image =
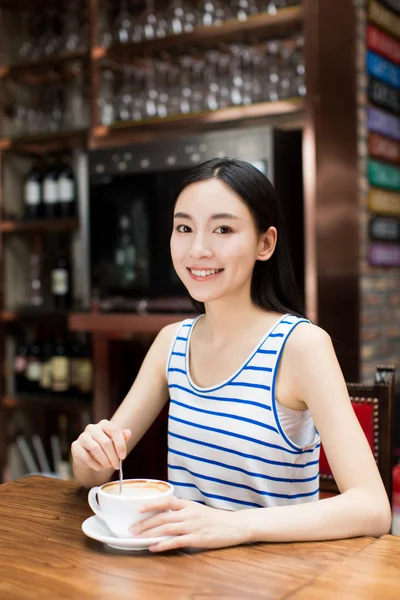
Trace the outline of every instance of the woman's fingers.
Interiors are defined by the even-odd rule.
[[[126,429],[122,431],[124,432],[123,433],[125,441],[128,441],[130,438],[132,434],[131,430],[130,429]]]
[[[71,446],[71,453],[76,460],[97,471],[107,468],[119,469],[120,459],[126,458],[127,452],[126,442],[131,436],[131,431],[128,429],[122,429],[107,420],[103,420],[96,424],[89,424],[84,431],[79,437]]]
[[[170,496],[167,498],[162,498],[159,500],[153,500],[143,505],[139,508],[139,512],[142,513],[157,511],[163,512],[164,511],[175,511],[180,510],[186,507],[189,503],[189,501],[178,498],[174,496]]]
[[[118,462],[119,463],[119,459],[126,459],[126,439],[129,439],[131,433],[129,429],[123,430],[116,426],[109,421],[104,420],[99,423],[99,425],[104,433],[112,440],[115,450]]]
[[[168,540],[162,541],[149,547],[149,552],[163,552],[171,550],[176,550],[180,548],[198,547],[198,542],[195,534],[190,534],[186,534],[175,536]]]
[[[96,471],[100,471],[104,468],[102,464],[95,459],[86,449],[82,447],[83,446],[77,442],[79,441],[73,441],[71,448],[71,452],[73,456],[74,460]]]
[[[169,523],[148,529],[139,534],[135,535],[135,538],[153,538],[167,536],[178,536],[183,535],[189,532],[189,528],[187,523],[183,522],[175,523]]]
[[[169,511],[167,512],[162,512],[144,519],[136,523],[130,528],[130,532],[134,535],[144,532],[150,529],[156,528],[172,522],[179,522],[180,520],[179,516],[176,511]]]
[[[101,447],[104,452],[108,458],[111,466],[115,469],[119,469],[119,461],[120,459],[117,447],[121,448],[121,443],[122,431],[117,431],[113,432],[113,437],[110,435],[105,433],[103,429],[95,426],[88,426],[88,432],[92,437]],[[123,440],[123,444],[125,448],[125,443]],[[116,441],[113,440],[115,436]]]
[[[92,456],[95,460],[101,464],[103,468],[109,468],[113,466],[109,459],[107,455],[100,444],[95,440],[91,434],[85,431],[80,437],[79,439],[83,448],[87,450]]]

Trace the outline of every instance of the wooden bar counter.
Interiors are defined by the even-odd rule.
[[[92,514],[87,502],[87,492],[75,483],[35,476],[0,485],[0,600],[22,600],[29,599],[54,600],[85,599],[108,600],[112,598],[137,600],[195,600],[262,599],[329,600],[335,598],[342,600],[395,599],[400,598],[400,538],[385,536],[379,539],[367,538],[309,543],[261,544],[209,551],[178,551],[158,555],[145,552],[128,554],[110,549],[86,537],[81,530],[81,523]]]

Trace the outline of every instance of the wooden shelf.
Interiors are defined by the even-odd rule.
[[[9,65],[0,66],[0,79],[17,76],[24,75],[24,74],[31,75],[35,72],[52,69],[58,69],[69,63],[77,60],[88,59],[90,54],[86,51],[77,51],[68,53],[58,54],[34,60],[32,59],[18,61]]]
[[[55,218],[53,219],[21,220],[6,220],[0,221],[0,232],[8,234],[17,233],[56,232],[74,230],[79,227],[79,218]]]
[[[289,34],[297,30],[303,21],[304,11],[303,6],[295,6],[279,10],[275,15],[264,13],[252,16],[245,21],[240,21],[236,19],[229,20],[217,26],[204,26],[196,27],[192,32],[175,35],[169,35],[164,38],[143,41],[138,43],[123,44],[119,43],[112,44],[108,49],[97,47],[92,50],[92,58],[110,58],[116,60],[130,54],[143,55],[174,47],[201,45],[208,45],[217,41],[237,40],[239,36],[250,34],[255,35],[268,33],[269,37],[274,36],[279,37],[284,34]]]
[[[88,129],[82,129],[78,130],[70,130],[59,132],[40,134],[32,134],[15,137],[0,138],[0,151],[13,151],[21,153],[36,154],[44,154],[48,152],[56,152],[61,150],[87,146],[88,134]]]
[[[14,322],[21,319],[28,318],[26,319],[34,318],[45,319],[43,318],[53,317],[66,318],[70,315],[70,311],[61,309],[26,307],[28,308],[24,308],[13,310],[7,309],[0,311],[0,322],[6,323],[9,322]]]
[[[106,334],[106,337],[117,339],[129,339],[134,334],[156,334],[166,325],[196,316],[194,312],[185,314],[179,313],[155,313],[143,315],[128,313],[71,313],[68,320],[69,329],[73,331],[85,331],[96,333]]]
[[[140,121],[134,121],[118,122],[109,126],[99,126],[94,129],[90,145],[94,148],[103,148],[126,143],[136,143],[157,138],[163,133],[176,136],[187,134],[189,130],[198,129],[204,130],[219,125],[243,122],[258,119],[269,119],[274,122],[284,118],[296,117],[297,119],[304,113],[305,103],[304,98],[295,98],[279,101],[258,103],[247,106],[235,106],[213,111],[206,111],[199,113],[184,115],[176,115],[164,118],[153,118]]]
[[[80,398],[76,396],[63,396],[55,394],[19,394],[14,396],[3,396],[1,399],[1,407],[6,408],[35,407],[39,405],[60,408],[66,410],[70,408],[91,408],[91,398]]]

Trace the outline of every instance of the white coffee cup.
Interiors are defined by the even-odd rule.
[[[90,507],[97,516],[104,521],[113,534],[117,537],[125,538],[134,537],[128,530],[135,523],[161,511],[156,511],[145,513],[139,513],[138,509],[146,503],[173,495],[174,489],[172,485],[165,481],[149,479],[130,479],[128,480],[123,480],[122,491],[121,495],[119,491],[119,481],[109,482],[101,486],[97,486],[89,490],[88,499]]]

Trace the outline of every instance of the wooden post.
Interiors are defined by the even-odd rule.
[[[109,349],[109,341],[106,335],[95,333],[92,338],[93,365],[94,371],[94,382],[93,417],[95,423],[105,418],[109,419],[111,417],[110,410],[110,372]]]
[[[340,3],[323,0],[304,0],[306,53],[307,97],[304,136],[305,233],[306,253],[306,300],[308,316],[331,335],[346,381],[358,381],[360,373],[359,326],[359,206],[356,91],[356,14],[353,0],[344,0]]]

